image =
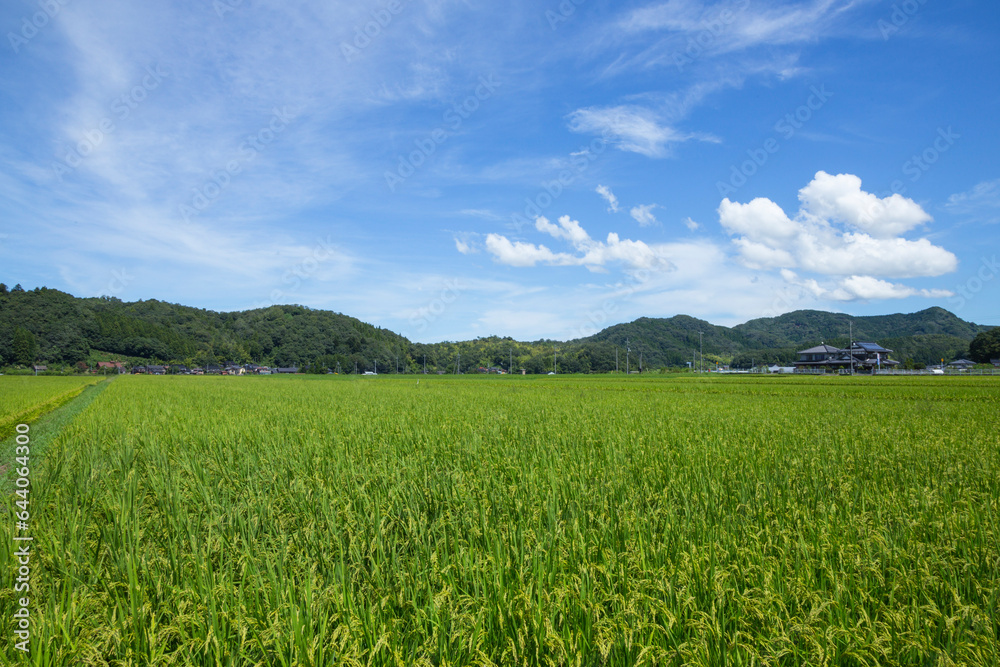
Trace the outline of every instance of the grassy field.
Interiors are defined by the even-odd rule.
[[[44,460],[32,462],[32,665],[1000,665],[1000,383],[991,378],[540,377],[409,378],[260,377],[120,377],[49,444]],[[4,640],[12,636],[14,567],[0,568],[0,615]],[[13,519],[0,527],[0,562],[13,562]],[[9,662],[19,658],[10,643],[0,643]]]
[[[95,377],[21,376],[0,376],[0,440],[10,437],[18,423],[32,420],[79,394],[86,386],[96,384],[100,379]]]

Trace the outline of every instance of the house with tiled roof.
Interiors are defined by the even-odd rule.
[[[852,368],[856,371],[868,372],[894,366],[900,363],[889,358],[892,351],[872,342],[854,342],[850,347],[841,349],[824,343],[818,346],[800,351],[798,360],[793,363],[797,370],[830,370],[835,371]]]

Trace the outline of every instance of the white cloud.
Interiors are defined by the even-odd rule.
[[[556,253],[545,246],[511,240],[499,234],[488,234],[486,241],[486,248],[498,263],[520,267],[529,267],[541,263],[558,266],[583,266],[594,271],[602,271],[606,265],[617,263],[630,270],[655,268],[669,271],[672,267],[656,249],[643,242],[627,239],[622,240],[616,233],[609,233],[604,242],[593,240],[579,223],[568,216],[562,216],[555,225],[543,216],[536,219],[536,229],[557,239],[568,242],[578,254]]]
[[[776,203],[764,198],[757,198],[746,204],[733,203],[727,198],[720,204],[719,211],[721,225],[731,234],[738,234],[752,241],[778,245],[786,243],[801,231],[801,226],[787,217],[784,212]]]
[[[750,268],[757,269],[765,269],[796,266],[796,260],[788,251],[778,248],[774,248],[763,243],[759,243],[746,238],[738,238],[733,241],[739,251],[744,264]]]
[[[800,287],[816,298],[835,301],[876,300],[902,299],[913,297],[936,298],[945,298],[953,295],[952,291],[937,289],[918,289],[905,285],[882,280],[871,276],[851,276],[825,286],[814,279],[801,279],[793,272],[783,268],[780,275],[787,283]]]
[[[687,217],[684,221],[685,226],[692,232],[697,231],[701,225],[690,217]]]
[[[881,199],[875,195],[861,190],[861,178],[848,174],[831,175],[820,171],[812,182],[800,191],[799,197],[805,211],[817,217],[847,224],[877,238],[890,238],[906,232],[933,219],[917,203],[898,194]]]
[[[558,239],[562,239],[568,241],[578,250],[584,250],[592,246],[594,242],[580,225],[578,221],[573,220],[568,216],[562,216],[558,221],[558,225],[550,223],[546,217],[537,217],[535,227],[540,231],[548,234]]]
[[[658,224],[652,210],[658,206],[655,204],[650,204],[648,205],[640,205],[632,208],[630,211],[631,216],[643,227]]]
[[[487,235],[485,244],[487,250],[499,263],[516,267],[531,267],[540,262],[555,265],[565,265],[573,263],[573,257],[564,253],[556,254],[544,246],[521,242],[512,242],[507,237],[493,233]]]
[[[651,158],[661,158],[669,156],[671,145],[688,141],[693,139],[714,142],[719,140],[708,135],[681,132],[664,123],[657,113],[647,108],[636,106],[596,107],[580,109],[568,115],[570,131],[608,136],[612,137],[611,141],[622,151],[639,153]]]
[[[504,220],[504,217],[488,209],[462,209],[459,214],[495,221]]]
[[[455,236],[454,240],[457,250],[462,254],[468,255],[478,252],[478,249],[474,247],[474,245],[468,241]]]
[[[947,296],[942,290],[916,290],[906,286],[887,282],[880,278],[907,278],[940,276],[958,268],[955,255],[923,238],[910,240],[898,235],[931,219],[916,202],[894,195],[883,200],[861,190],[861,180],[851,175],[832,176],[820,171],[799,194],[802,207],[792,219],[773,201],[761,197],[743,205],[724,198],[718,209],[722,227],[735,238],[733,242],[743,263],[752,269],[785,269],[790,283],[791,268],[841,279],[835,287],[823,287],[818,282],[795,279],[795,284],[806,288],[817,297],[838,300]]]
[[[944,207],[949,212],[978,222],[993,223],[1000,223],[1000,179],[980,183],[970,190],[966,192],[954,194],[949,197]]]
[[[761,45],[770,47],[803,42],[814,39],[828,29],[833,19],[858,4],[855,0],[815,0],[809,3],[767,5],[743,0],[726,3],[707,4],[698,0],[669,0],[663,3],[634,10],[619,25],[628,32],[662,31],[679,34],[686,40],[691,33],[706,34],[702,50],[718,53],[749,49]]]
[[[952,292],[945,290],[939,290],[917,289],[900,284],[892,283],[869,276],[852,276],[843,280],[840,284],[840,291],[844,293],[833,297],[842,300],[898,299],[916,296],[931,298],[940,298],[952,296]]]
[[[597,193],[609,203],[609,211],[615,213],[619,212],[619,201],[612,191],[608,187],[599,184],[596,189]]]

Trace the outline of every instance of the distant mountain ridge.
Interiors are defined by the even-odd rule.
[[[787,363],[794,360],[796,351],[822,342],[846,347],[850,326],[855,340],[877,342],[893,350],[895,359],[927,363],[966,355],[974,336],[991,328],[964,321],[945,309],[934,307],[916,313],[861,317],[806,309],[725,328],[684,314],[666,318],[644,318],[611,326],[587,338],[563,342],[545,340],[526,342],[494,336],[469,341],[422,344],[340,313],[286,305],[239,312],[222,313],[152,300],[128,303],[112,298],[78,298],[55,289],[9,290],[0,283],[0,366],[41,362],[71,364],[114,358],[204,365],[229,361],[331,369],[349,372],[368,370],[418,372],[426,364],[429,371],[453,372],[460,358],[463,372],[489,367],[540,372],[600,372],[630,369],[681,366],[698,359],[702,349],[707,362],[731,363],[743,367],[761,363]]]
[[[849,327],[853,327],[853,335],[856,340],[889,338],[923,335],[942,335],[971,340],[979,333],[990,328],[964,321],[952,313],[940,307],[933,307],[914,313],[856,317],[845,314],[811,310],[799,310],[776,317],[755,319],[733,328],[766,345],[799,345],[825,338],[836,338],[848,335]]]
[[[640,318],[633,322],[614,325],[584,340],[611,342],[621,347],[627,341],[653,341],[658,352],[654,359],[669,358],[671,364],[678,365],[691,360],[693,352],[704,348],[706,355],[728,356],[739,363],[749,356],[749,361],[784,362],[793,361],[795,352],[824,342],[846,347],[853,327],[853,340],[878,342],[893,350],[897,359],[912,358],[919,363],[930,363],[945,357],[962,356],[976,335],[991,328],[964,321],[943,308],[933,307],[915,313],[874,316],[860,316],[812,310],[800,310],[769,318],[759,318],[731,327],[725,327],[685,315],[668,318]]]

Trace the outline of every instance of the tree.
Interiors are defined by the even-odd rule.
[[[13,336],[12,351],[13,361],[18,364],[24,365],[28,365],[34,362],[37,350],[37,342],[33,333],[22,327],[16,327]]]
[[[15,285],[15,286],[11,291],[11,293],[22,293],[25,291],[19,283]]]
[[[989,363],[994,359],[1000,359],[1000,327],[996,327],[988,331],[978,334],[970,344],[969,349],[969,353],[972,360],[978,363]]]

